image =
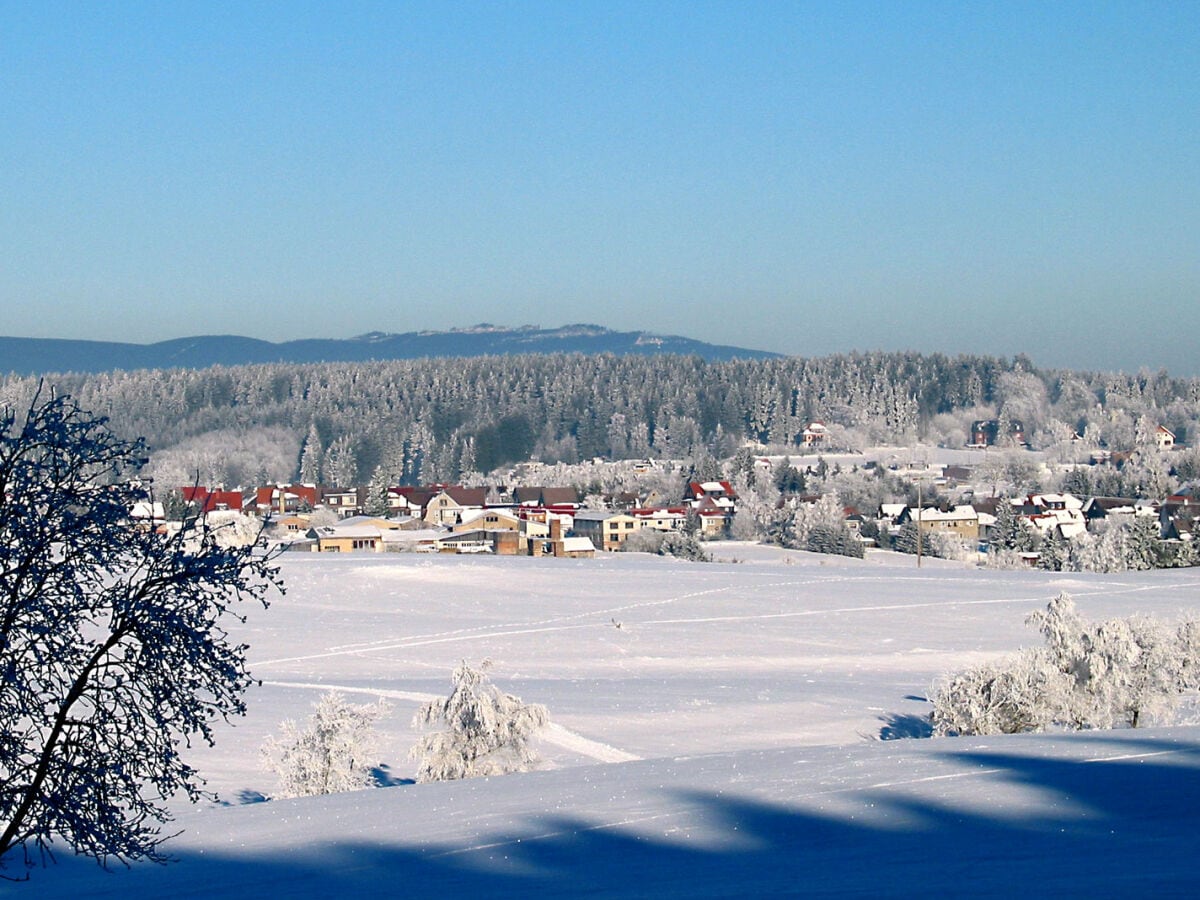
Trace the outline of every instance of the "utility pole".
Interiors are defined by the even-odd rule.
[[[920,475],[917,478],[917,521],[916,526],[917,548],[917,567],[920,568],[922,564],[922,549],[923,539],[922,516],[922,489]]]

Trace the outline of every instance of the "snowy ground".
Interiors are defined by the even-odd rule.
[[[1143,731],[986,739],[880,740],[925,735],[926,692],[936,675],[1037,641],[1023,617],[1066,589],[1086,616],[1198,613],[1200,571],[1088,575],[983,571],[878,552],[861,561],[735,544],[716,544],[717,564],[690,564],[632,554],[577,561],[413,556],[286,556],[282,561],[290,591],[239,629],[262,685],[249,695],[250,713],[194,759],[224,804],[181,811],[176,865],[107,873],[71,859],[10,890],[35,896],[228,896],[325,897],[357,890],[369,896],[496,895],[750,896],[785,892],[914,895],[930,892],[1010,894],[1021,879],[1031,879],[1036,893],[1107,895],[1186,890],[1200,838],[1194,826],[1200,783],[1200,725]],[[446,692],[454,664],[492,658],[494,681],[513,694],[548,706],[554,726],[540,740],[543,772],[443,785],[410,785],[411,714],[420,700]],[[398,786],[326,798],[254,803],[273,789],[272,777],[258,767],[258,748],[284,717],[303,718],[315,698],[332,686],[364,700],[389,697],[380,779]]]

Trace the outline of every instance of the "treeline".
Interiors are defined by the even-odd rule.
[[[47,377],[49,387],[76,396],[83,407],[108,416],[118,434],[147,436],[159,465],[229,483],[301,478],[343,484],[363,483],[375,475],[403,483],[456,479],[532,457],[549,462],[594,458],[728,456],[747,439],[778,447],[794,447],[805,426],[817,419],[831,426],[834,441],[843,445],[930,440],[961,445],[971,416],[1004,414],[1025,421],[1028,434],[1044,441],[1061,439],[1070,430],[1091,431],[1091,440],[1134,433],[1145,416],[1189,435],[1200,413],[1200,380],[1171,378],[1164,372],[1131,376],[1037,370],[1028,359],[881,352],[752,361],[713,362],[679,356],[539,355],[315,365],[274,364],[200,370],[161,370]],[[38,379],[9,376],[0,385],[5,403],[24,404],[38,387]]]

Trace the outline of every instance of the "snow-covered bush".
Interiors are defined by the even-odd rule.
[[[210,512],[207,517],[208,523],[219,546],[232,548],[237,547],[249,547],[257,544],[262,532],[262,521],[237,511],[228,510]]]
[[[477,670],[464,661],[453,671],[451,695],[424,703],[413,717],[414,728],[442,723],[448,730],[422,735],[409,754],[419,760],[417,779],[420,783],[524,771],[538,760],[528,744],[536,731],[548,723],[548,713],[543,705],[522,703],[520,699],[504,692],[491,683],[486,673],[492,663],[485,659]]]
[[[372,785],[371,771],[378,761],[375,756],[378,740],[374,724],[390,710],[382,699],[373,704],[361,705],[350,704],[340,693],[330,691],[323,695],[314,706],[315,712],[309,717],[308,727],[302,730],[291,719],[281,723],[281,738],[269,737],[261,749],[265,766],[279,777],[280,788],[276,796],[286,798],[336,793],[366,788]]]
[[[942,559],[960,561],[964,562],[977,560],[979,555],[975,547],[965,539],[956,534],[947,532],[936,532],[929,535],[929,549],[932,555]]]
[[[650,553],[692,561],[706,562],[711,561],[711,555],[705,551],[702,544],[695,535],[679,532],[645,528],[632,534],[622,543],[621,550],[625,552],[633,552]]]
[[[625,552],[648,553],[659,554],[668,532],[657,529],[644,528],[630,534],[620,545],[620,551]]]
[[[1069,677],[1057,669],[1046,651],[1032,649],[998,662],[979,665],[935,682],[932,698],[934,709],[930,717],[935,735],[1002,734],[1044,730],[1058,720],[1061,713],[1060,703],[1069,691]]]
[[[999,663],[979,666],[940,680],[934,686],[932,721],[935,735],[985,734],[1043,730],[1052,726],[1080,729],[1144,726],[1149,721],[1163,721],[1173,712],[1182,693],[1200,686],[1200,625],[1189,619],[1174,628],[1156,619],[1139,615],[1092,624],[1080,618],[1069,595],[1063,593],[1027,619],[1045,637],[1045,647],[1027,650]]]
[[[676,532],[668,532],[658,548],[659,555],[670,556],[680,559],[699,562],[711,562],[711,556],[703,548],[702,544],[695,535]]]

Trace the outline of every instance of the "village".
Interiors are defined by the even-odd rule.
[[[178,489],[183,509],[192,514],[237,513],[258,521],[269,538],[287,551],[323,553],[404,552],[591,558],[598,553],[656,546],[634,537],[643,533],[685,534],[706,542],[736,537],[785,543],[778,524],[791,513],[819,503],[829,494],[803,490],[809,481],[836,485],[825,456],[812,457],[827,437],[823,424],[814,421],[803,433],[802,456],[751,454],[751,469],[740,478],[691,478],[685,461],[627,460],[635,488],[596,495],[579,486],[470,485],[447,483],[388,487],[381,497],[366,486],[342,487],[305,483],[278,483],[246,490],[194,485]],[[888,476],[907,489],[908,496],[869,507],[839,505],[841,525],[861,550],[881,548],[983,561],[991,548],[1010,549],[1023,565],[1046,565],[1043,555],[1087,535],[1099,536],[1115,524],[1141,523],[1144,534],[1152,521],[1161,546],[1190,549],[1200,516],[1200,499],[1187,492],[1159,497],[1084,495],[1068,490],[1034,490],[999,494],[980,485],[988,451],[1007,444],[1009,453],[1030,453],[1019,423],[974,422],[964,450],[985,455],[979,463],[926,461],[923,455],[899,448],[866,455],[832,454],[838,468],[847,463],[860,475]],[[1104,450],[1090,453],[1084,466],[1106,468],[1123,466],[1131,454]],[[1158,427],[1153,451],[1166,458],[1178,448],[1171,431]],[[1063,480],[1064,465],[1040,461],[1046,481]],[[677,473],[683,492],[663,489],[664,472]],[[536,464],[508,471],[515,477]],[[641,488],[638,476],[650,476]],[[919,537],[905,541],[906,531]]]

